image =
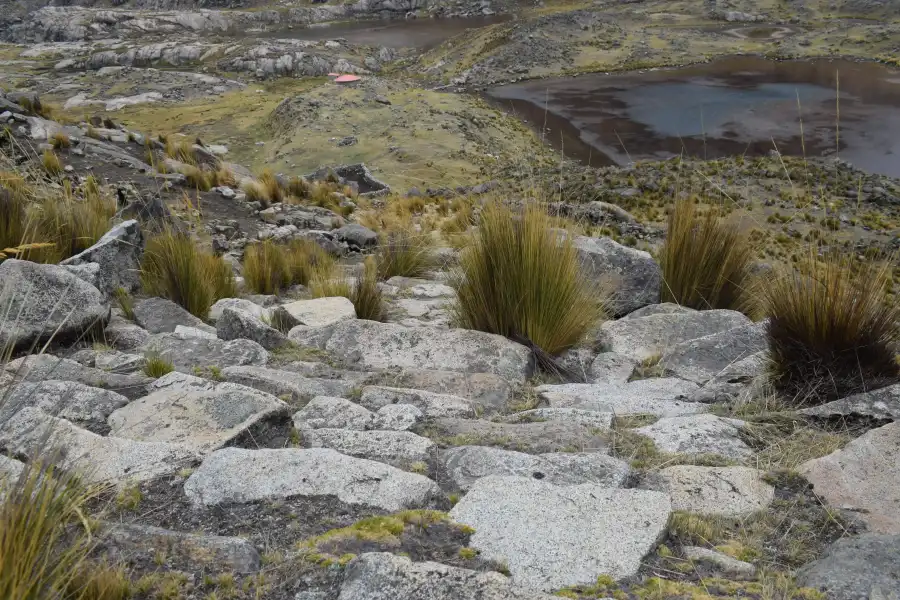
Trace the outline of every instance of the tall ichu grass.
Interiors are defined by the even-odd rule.
[[[700,215],[692,199],[678,200],[669,216],[667,237],[660,254],[660,261],[662,272],[661,299],[665,302],[671,302],[697,309],[747,309],[749,270],[753,256],[749,238],[737,224],[725,222],[715,210]]]
[[[394,276],[415,277],[422,277],[436,266],[435,256],[429,237],[424,234],[417,234],[407,229],[400,229],[387,234],[380,245],[378,252],[378,276],[382,281]]]
[[[378,285],[378,264],[372,256],[365,261],[363,272],[359,274],[355,280],[352,292],[349,298],[353,304],[358,318],[373,321],[382,321],[384,317],[384,307],[381,289]]]
[[[141,268],[142,284],[146,293],[167,298],[175,302],[197,317],[206,318],[212,304],[217,300],[235,295],[234,279],[230,267],[221,259],[201,250],[188,235],[169,229],[148,240]]]
[[[470,246],[464,249],[460,257],[460,265],[452,280],[458,297],[452,311],[456,321],[462,327],[498,334],[532,344],[548,354],[555,355],[575,345],[604,317],[605,293],[582,275],[576,251],[568,237],[561,236],[553,220],[540,205],[532,205],[518,213],[496,202],[484,207],[477,231],[473,234]]]
[[[829,253],[820,259],[813,250],[796,267],[774,278],[762,290],[764,309],[769,318],[767,330],[772,361],[771,376],[775,387],[799,404],[813,404],[880,387],[900,381],[900,368],[895,357],[900,341],[900,304],[887,298],[886,291],[891,282],[890,265],[896,257],[886,262],[859,262],[851,256]]]
[[[247,287],[254,292],[260,294],[275,294],[290,284],[291,274],[284,250],[269,239],[246,248],[243,266],[243,275]]]

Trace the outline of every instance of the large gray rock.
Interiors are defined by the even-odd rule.
[[[531,353],[527,348],[500,336],[475,331],[459,329],[413,328],[364,320],[347,320],[332,326],[302,331],[295,327],[288,337],[298,345],[317,347],[342,360],[364,370],[379,370],[393,368],[410,368],[453,371],[468,373],[493,373],[511,381],[523,381],[532,372]]]
[[[201,329],[215,333],[215,328],[208,325],[171,300],[155,297],[151,297],[136,302],[133,307],[135,323],[154,334],[174,332],[177,325],[181,325]]]
[[[597,343],[606,350],[641,360],[661,356],[680,343],[750,324],[751,322],[746,316],[738,312],[729,310],[711,310],[673,313],[658,313],[638,318],[628,318],[605,322],[601,327]]]
[[[665,302],[667,303],[652,304],[636,310],[622,317],[621,319],[633,319],[656,315],[667,314],[675,314],[694,313],[699,312],[694,309],[676,304]]]
[[[373,460],[406,469],[416,462],[428,462],[435,444],[428,439],[407,431],[361,431],[357,430],[320,428],[303,432],[303,442],[314,448],[330,448],[349,456]]]
[[[328,428],[346,429],[363,431],[371,428],[373,423],[374,415],[371,411],[346,399],[324,396],[316,396],[293,416],[294,425],[298,430]]]
[[[900,589],[900,535],[865,534],[857,537],[846,537],[829,546],[821,558],[802,567],[797,574],[797,584],[823,592],[829,600],[896,600],[896,591]]]
[[[216,322],[216,333],[218,338],[226,341],[244,339],[252,340],[268,350],[275,350],[289,343],[287,337],[281,332],[265,323],[251,313],[237,308],[225,308],[222,314]]]
[[[12,259],[8,259],[0,264],[0,350],[7,348],[18,349],[26,348],[51,340],[61,343],[79,338],[93,328],[103,328],[110,315],[110,306],[100,291],[62,267]]]
[[[585,426],[597,429],[605,430],[611,427],[614,414],[610,412],[602,412],[573,408],[553,408],[545,407],[518,412],[506,417],[504,421],[513,423],[535,421],[557,421]]]
[[[851,509],[875,533],[900,534],[900,422],[895,422],[870,431],[850,442],[847,446],[824,457],[806,461],[797,470],[812,483],[816,494],[833,507]]]
[[[658,450],[671,453],[696,454],[713,454],[737,460],[749,458],[752,454],[752,449],[740,438],[740,430],[746,425],[743,421],[706,414],[697,414],[662,418],[650,425],[632,430],[636,433],[650,438]]]
[[[654,549],[665,532],[671,510],[668,496],[659,492],[629,489],[616,489],[594,484],[559,486],[530,478],[489,476],[478,480],[450,513],[451,519],[476,529],[468,544],[481,552],[482,558],[506,563],[515,582],[540,590],[552,590],[575,585],[591,585],[603,574],[619,579],[637,574],[644,556]]]
[[[347,565],[341,585],[338,600],[553,600],[557,597],[513,585],[506,577],[493,571],[481,572],[454,567],[434,562],[413,563],[409,558],[388,553],[367,553],[359,556]]]
[[[379,462],[350,457],[329,449],[246,450],[233,448],[227,448],[211,454],[184,484],[184,493],[196,505],[214,506],[222,504],[281,499],[291,497],[335,497],[342,502],[367,506],[389,511],[396,511],[406,508],[424,506],[440,493],[435,483],[426,477],[403,471]]]
[[[197,378],[190,378],[198,380],[195,385],[165,386],[113,412],[108,419],[112,436],[147,441],[178,443],[202,453],[208,453],[220,448],[264,421],[287,415],[289,406],[271,395],[243,386],[231,383],[216,383]],[[160,379],[175,377],[182,381],[190,376],[179,373],[171,373]]]
[[[0,446],[12,452],[30,457],[50,451],[57,453],[59,465],[64,469],[78,471],[86,481],[94,483],[111,483],[115,484],[144,481],[174,473],[199,461],[199,456],[190,449],[182,445],[160,442],[145,442],[113,437],[103,437],[80,428],[65,420],[52,417],[37,408],[25,407],[0,427]]]
[[[503,475],[529,477],[558,485],[571,485],[592,483],[608,487],[620,487],[631,471],[627,463],[599,452],[585,453],[554,453],[535,455],[483,446],[461,446],[441,452],[441,462],[449,480],[458,489],[466,491],[478,480],[489,475]]]
[[[640,362],[633,357],[613,352],[603,352],[596,355],[590,365],[588,370],[589,382],[594,383],[617,384],[623,384],[627,382]]]
[[[743,403],[762,396],[765,391],[768,356],[768,352],[758,352],[727,366],[706,383],[689,398],[693,401],[708,403],[720,403],[730,402]]]
[[[660,268],[649,253],[621,245],[608,238],[592,238],[579,236],[574,238],[573,244],[577,251],[584,271],[588,277],[603,284],[612,286],[611,308],[616,315],[623,315],[647,305],[659,302],[661,275]]]
[[[324,297],[310,300],[300,300],[280,306],[274,310],[274,316],[287,327],[291,328],[298,326],[318,327],[331,325],[347,319],[356,319],[356,312],[353,303],[345,297]]]
[[[112,391],[93,387],[70,381],[46,380],[37,382],[26,382],[15,385],[6,390],[0,390],[0,424],[11,417],[16,411],[29,406],[38,408],[50,415],[65,419],[88,428],[96,428],[105,426],[108,415],[129,402],[128,398]]]
[[[113,316],[109,323],[104,330],[104,337],[108,344],[119,350],[128,351],[142,347],[152,337],[149,332],[137,325],[120,317]]]
[[[701,384],[707,382],[730,366],[767,349],[766,322],[760,322],[732,329],[685,342],[667,349],[663,354],[659,364],[674,376]]]
[[[168,559],[174,559],[180,564],[186,564],[198,569],[244,573],[251,573],[259,570],[261,563],[259,554],[252,544],[243,538],[195,534],[168,530],[162,528],[136,524],[112,523],[102,527],[98,535],[99,550],[115,561],[125,563],[146,561],[153,558],[160,550],[164,550]]]
[[[383,407],[393,404],[408,404],[420,409],[427,418],[448,417],[472,417],[475,413],[474,405],[460,397],[418,390],[377,386],[365,386],[362,391],[359,403],[371,410],[378,410]]]
[[[415,406],[408,404],[391,404],[381,408],[376,412],[372,425],[373,429],[396,431],[406,431],[411,429],[425,418],[423,412]]]
[[[25,468],[25,464],[17,460],[9,458],[0,454],[0,501],[3,497],[3,490],[4,486],[8,486],[18,478],[20,477]]]
[[[129,399],[134,399],[143,395],[147,384],[153,380],[141,374],[121,374],[111,373],[94,368],[84,366],[72,360],[59,358],[48,354],[40,354],[20,358],[9,362],[6,367],[7,372],[15,375],[16,380],[22,382],[39,382],[47,380],[72,381],[92,387],[111,390]]]
[[[376,246],[378,243],[378,234],[370,229],[356,223],[351,223],[331,232],[335,238],[357,248],[367,248]]]
[[[670,378],[656,378],[635,381],[625,384],[567,384],[538,386],[535,390],[541,398],[554,408],[575,408],[623,415],[628,414],[646,413],[662,416],[669,416],[705,412],[709,408],[702,404],[684,401],[699,388],[696,384],[678,379]]]
[[[856,394],[821,405],[803,409],[799,412],[806,415],[822,418],[831,419],[846,417],[867,417],[879,420],[893,420],[900,421],[900,383],[873,391]]]
[[[288,396],[295,399],[306,399],[317,396],[324,396],[347,397],[355,387],[352,382],[335,379],[315,378],[303,376],[293,372],[254,366],[234,366],[225,368],[222,373],[223,378],[227,381],[247,386],[278,396]]]
[[[414,389],[462,397],[480,406],[487,415],[505,410],[513,392],[513,388],[507,380],[493,373],[467,373],[410,368],[379,372],[369,383],[382,385],[390,387]]]
[[[213,323],[217,322],[226,308],[239,309],[250,313],[259,320],[263,320],[270,319],[272,310],[249,300],[241,298],[224,298],[215,302],[210,309],[208,319]]]
[[[84,251],[61,262],[60,265],[80,265],[90,263],[99,264],[98,288],[108,296],[114,293],[119,287],[131,292],[140,287],[140,264],[144,249],[144,238],[138,222],[134,220],[128,220],[115,226],[102,236],[98,242]]]
[[[763,480],[764,472],[748,467],[710,467],[687,465],[680,465],[666,468],[651,476],[645,487],[663,492],[670,496],[673,510],[731,517],[741,517],[765,509],[774,500],[774,487]]]
[[[439,444],[448,446],[471,445],[493,446],[535,454],[578,451],[584,452],[597,451],[608,453],[608,448],[604,436],[593,427],[574,422],[556,420],[516,423],[504,423],[479,419],[449,418],[433,419],[420,428],[419,433],[430,437]]]
[[[163,333],[152,336],[144,346],[146,350],[157,353],[172,363],[176,369],[185,373],[193,373],[195,368],[204,369],[213,367],[223,370],[227,367],[238,366],[263,366],[268,362],[269,354],[262,346],[250,340],[242,339],[227,341],[177,333]]]

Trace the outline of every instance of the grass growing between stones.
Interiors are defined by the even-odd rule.
[[[201,318],[206,317],[212,304],[219,299],[236,295],[235,282],[230,266],[220,258],[200,249],[188,235],[168,229],[148,241],[141,267],[141,277],[144,290],[149,294],[167,298],[180,305],[192,314]]]
[[[145,357],[145,363],[143,369],[144,374],[149,377],[158,378],[163,376],[173,371],[175,366],[171,362],[156,354],[152,354]]]
[[[554,227],[556,223],[541,206],[530,206],[518,214],[497,202],[486,206],[482,213],[479,227],[460,257],[460,268],[451,282],[457,291],[458,301],[451,308],[459,326],[501,335],[528,343],[550,355],[555,355],[577,344],[604,316],[601,290],[586,281],[581,274],[575,248],[568,239],[561,239]]]
[[[900,339],[900,303],[889,301],[887,295],[891,285],[891,263],[897,261],[895,256],[884,262],[858,261],[852,256],[830,253],[819,259],[812,249],[797,267],[776,277],[763,289],[763,301],[769,319],[768,334],[772,365],[770,375],[776,389],[799,405],[816,404],[900,381],[900,365],[894,358]]]
[[[308,285],[315,273],[330,274],[334,271],[335,260],[313,241],[300,239],[291,241],[288,245],[279,245],[269,240],[247,248],[244,259],[244,279],[249,289],[258,294],[276,294],[293,284]]]
[[[748,269],[753,258],[749,237],[742,232],[738,224],[726,222],[716,210],[710,210],[701,215],[692,199],[678,200],[669,215],[667,237],[660,254],[660,265],[662,270],[661,301],[672,302],[697,309],[745,309],[745,286],[748,280]]]
[[[437,267],[430,239],[426,235],[416,234],[404,228],[387,234],[379,247],[377,266],[378,264],[377,274],[379,279],[386,280],[394,276],[413,277],[422,277],[429,271]]]

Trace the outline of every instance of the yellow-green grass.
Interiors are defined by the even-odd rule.
[[[174,370],[174,365],[169,361],[157,354],[152,353],[145,356],[145,363],[143,369],[144,374],[149,377],[158,378],[170,373]]]
[[[742,309],[746,303],[745,289],[748,281],[749,268],[754,256],[748,235],[735,223],[726,221],[714,209],[699,215],[695,202],[690,199],[676,201],[669,217],[667,237],[660,254],[660,263],[662,271],[661,300],[697,309]]]
[[[188,235],[169,229],[148,240],[141,267],[141,277],[144,290],[148,294],[169,298],[199,318],[206,318],[212,304],[220,298],[233,297],[236,293],[234,279],[229,265],[220,258],[200,249]]]
[[[604,316],[604,292],[581,273],[576,251],[569,237],[562,238],[554,227],[557,223],[541,205],[531,205],[518,213],[494,201],[485,207],[477,230],[460,256],[460,266],[452,282],[457,291],[458,301],[451,307],[456,320],[461,327],[495,333],[532,344],[549,354],[557,354],[577,344]]]
[[[395,276],[412,277],[421,277],[436,267],[434,250],[430,238],[424,234],[418,234],[407,229],[400,229],[386,234],[380,244],[377,255],[378,270],[378,277],[384,281]]]
[[[248,289],[259,294],[276,294],[291,283],[292,277],[284,247],[276,244],[270,240],[266,240],[261,243],[246,247],[243,265],[243,276]]]
[[[349,298],[353,304],[358,318],[375,321],[381,321],[384,317],[384,307],[381,289],[378,285],[378,268],[375,260],[370,257],[365,261],[363,272],[356,278],[352,292]]]
[[[896,255],[885,261],[858,261],[855,256],[830,252],[819,258],[815,249],[811,249],[795,268],[785,267],[762,288],[764,308],[769,320],[767,329],[771,359],[770,375],[774,386],[797,404],[814,404],[900,381],[900,368],[895,357],[900,338],[900,304],[886,296]]]

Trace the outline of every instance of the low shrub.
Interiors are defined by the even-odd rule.
[[[218,299],[234,295],[234,280],[230,266],[221,259],[201,250],[189,236],[171,229],[166,230],[150,239],[147,243],[141,267],[142,284],[146,293],[167,298],[175,302],[197,317],[206,318],[212,304]]]
[[[886,296],[891,280],[891,262],[857,261],[853,256],[830,253],[820,258],[812,251],[794,267],[773,278],[762,289],[764,309],[769,319],[767,328],[771,358],[771,378],[776,388],[799,404],[815,404],[900,381],[900,367],[895,358],[900,340],[900,304]]]
[[[487,205],[482,212],[479,226],[461,255],[459,268],[450,281],[457,291],[457,301],[451,308],[456,321],[462,327],[502,335],[528,344],[553,356],[575,345],[604,315],[605,293],[581,274],[576,250],[568,238],[562,239],[556,229],[552,229],[553,221],[541,205],[531,205],[518,213],[494,201]]]
[[[665,302],[671,302],[697,309],[744,309],[746,300],[745,288],[753,255],[749,238],[737,224],[724,221],[714,209],[700,216],[693,200],[687,199],[676,202],[669,216],[667,237],[660,254],[660,263],[662,271],[661,300]]]

